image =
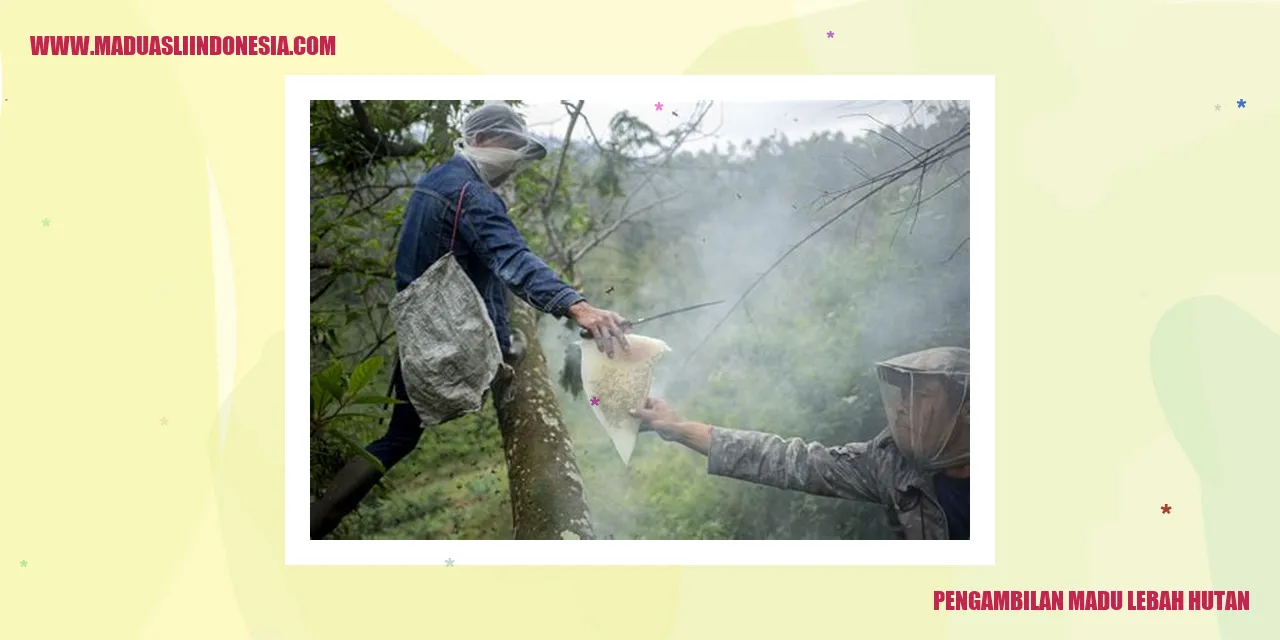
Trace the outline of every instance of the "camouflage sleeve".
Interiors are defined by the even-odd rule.
[[[807,443],[798,438],[787,439],[768,433],[712,427],[708,457],[708,473],[790,490],[795,490],[818,495],[870,502],[880,502],[874,456],[865,443],[854,443],[837,447],[827,447],[818,443]]]

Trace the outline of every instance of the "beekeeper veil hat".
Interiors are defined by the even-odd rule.
[[[968,463],[969,455],[969,351],[963,348],[941,347],[908,354],[877,364],[877,375],[891,434],[900,451],[915,464],[927,470],[935,470]]]
[[[534,162],[546,156],[547,148],[527,131],[524,118],[503,101],[489,101],[467,114],[462,125],[462,138],[455,143],[458,152],[468,160],[489,186],[496,187],[508,178]]]

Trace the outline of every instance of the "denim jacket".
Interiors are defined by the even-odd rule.
[[[397,292],[403,290],[452,248],[453,253],[483,298],[504,353],[511,349],[505,291],[506,287],[538,310],[562,318],[570,306],[584,298],[560,279],[552,269],[530,251],[521,233],[507,215],[506,205],[462,156],[455,156],[421,176],[407,205],[395,263],[395,284]],[[465,183],[466,188],[455,238],[454,223],[460,194]]]
[[[770,433],[725,429],[713,426],[708,457],[708,473],[780,488],[851,500],[876,503],[884,507],[896,536],[902,539],[949,539],[946,515],[938,501],[930,475],[915,469],[900,453],[886,430],[870,441],[829,447],[795,438],[788,440]]]

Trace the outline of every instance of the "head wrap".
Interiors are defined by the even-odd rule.
[[[516,173],[547,154],[546,147],[528,132],[523,117],[503,101],[491,101],[467,114],[462,126],[462,138],[454,143],[458,153],[467,159],[490,187],[496,187]]]

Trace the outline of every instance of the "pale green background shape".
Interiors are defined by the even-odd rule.
[[[1269,496],[1276,485],[1275,457],[1280,443],[1280,415],[1272,408],[1280,397],[1280,335],[1225,298],[1207,295],[1191,299],[1174,306],[1157,324],[1151,343],[1151,370],[1156,392],[1173,432],[1200,479],[1210,568],[1215,588],[1250,589],[1254,605],[1249,613],[1220,615],[1219,624],[1223,638],[1261,638],[1280,629],[1280,613],[1267,603],[1276,599],[1280,553],[1275,553],[1277,519]]]
[[[481,14],[465,2],[194,2],[72,0],[0,4],[0,213],[0,266],[6,314],[0,341],[5,463],[0,465],[0,638],[279,639],[369,637],[691,639],[724,638],[1191,639],[1276,637],[1268,465],[1277,438],[1268,405],[1279,313],[1274,149],[1280,148],[1278,4],[1141,0],[920,0],[601,3],[597,0],[492,1]],[[440,567],[283,567],[283,453],[283,77],[314,74],[604,73],[992,74],[996,77],[997,175],[997,565],[971,568],[556,568]],[[331,58],[55,58],[29,56],[28,36],[46,34],[239,34],[336,34],[339,56]],[[1254,612],[934,612],[934,589],[1210,589],[1252,589]],[[211,224],[211,183],[222,215]]]

